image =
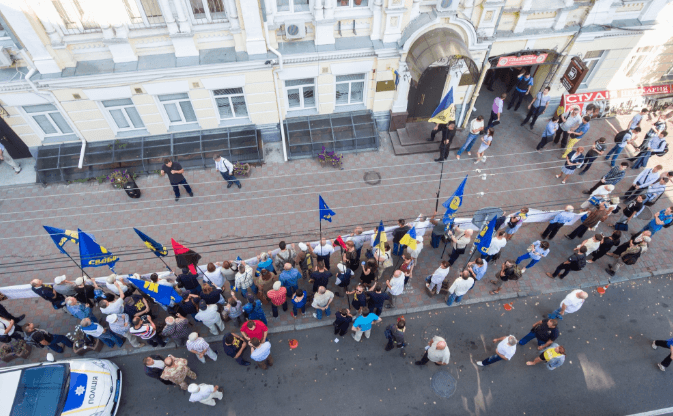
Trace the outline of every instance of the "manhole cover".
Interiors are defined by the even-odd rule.
[[[363,179],[365,183],[369,184],[370,185],[376,185],[380,184],[381,180],[381,176],[378,172],[374,171],[368,171],[370,172],[365,172]]]
[[[651,207],[645,207],[644,209],[638,217],[638,219],[645,221],[649,221],[652,220],[653,216],[652,211],[650,208]]]
[[[445,398],[449,398],[455,393],[456,389],[457,381],[446,371],[439,371],[434,374],[431,381],[431,385],[434,391],[440,396]]]

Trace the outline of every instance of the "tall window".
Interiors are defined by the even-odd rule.
[[[59,111],[53,104],[42,104],[40,105],[22,106],[23,110],[32,118],[42,131],[45,137],[71,134],[74,132]]]
[[[158,96],[167,117],[171,125],[176,125],[197,122],[197,119],[193,108],[187,93],[180,93],[176,94],[171,94]]]
[[[226,21],[226,15],[223,0],[189,0],[191,10],[195,23],[199,24],[215,22],[221,22]]]
[[[158,0],[123,0],[123,2],[131,24],[130,27],[134,29],[148,27],[165,26],[165,21],[159,5]]]
[[[286,11],[287,12],[291,12],[310,11],[309,0],[277,0],[277,10],[280,12]]]
[[[631,77],[636,74],[642,65],[647,59],[648,55],[650,55],[655,46],[638,47],[636,52],[630,59],[626,67],[626,76]]]
[[[100,31],[100,25],[95,21],[95,17],[91,12],[97,6],[92,0],[51,0],[63,23],[63,27],[64,33],[69,34],[93,32]]]
[[[337,6],[340,7],[364,7],[368,6],[368,0],[337,0]]]
[[[313,108],[316,106],[315,97],[315,82],[313,78],[302,79],[285,81],[285,84],[287,92],[287,97],[289,109],[298,109]]]
[[[365,74],[355,74],[353,75],[336,76],[336,105],[360,104],[364,103],[364,96]]]
[[[226,119],[247,117],[248,113],[242,88],[231,88],[227,89],[222,89],[214,90],[213,92],[219,113],[220,119]]]
[[[590,51],[586,53],[583,59],[584,64],[586,65],[588,69],[587,73],[583,79],[582,86],[586,87],[594,71],[605,52],[606,51],[600,50],[595,51]]]
[[[118,130],[121,131],[140,129],[144,128],[145,126],[131,99],[117,99],[102,101],[103,105],[116,125]]]

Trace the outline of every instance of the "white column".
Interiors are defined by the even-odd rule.
[[[322,0],[314,0],[314,16],[315,20],[322,20],[324,17],[323,8],[323,4]]]
[[[513,33],[520,33],[524,31],[526,25],[527,19],[527,13],[519,13],[518,16],[515,26],[513,30]]]
[[[377,40],[381,38],[382,9],[382,0],[374,0],[373,15],[371,34],[371,40]]]
[[[32,2],[32,8],[43,25],[50,39],[52,46],[62,46],[63,42],[61,29],[57,26],[60,19],[53,5],[53,1],[37,0]]]
[[[325,0],[324,9],[324,18],[327,20],[332,20],[334,17],[334,13],[336,5],[336,0]]]
[[[398,70],[400,77],[394,102],[393,101],[392,113],[402,113],[407,111],[408,99],[409,90],[410,90],[411,75],[408,69],[406,62],[400,59]]]
[[[236,4],[234,0],[224,0],[224,4],[227,16],[229,21],[231,25],[231,30],[236,30],[240,29],[240,25],[237,12]],[[267,3],[267,20],[269,20],[270,14],[270,5],[268,0]]]
[[[260,12],[257,0],[240,0],[243,23],[245,30],[246,46],[246,50],[249,55],[267,54],[266,43],[264,38]]]
[[[176,22],[169,4],[168,0],[159,0],[160,7],[165,21],[170,34],[175,34],[179,32],[179,28]]]
[[[181,33],[191,33],[191,28],[189,20],[186,13],[184,1],[180,0],[173,0],[178,17],[178,23]]]
[[[560,10],[557,14],[556,19],[552,27],[555,30],[560,30],[564,28],[567,20],[567,18],[570,12],[569,10]]]
[[[6,21],[11,25],[14,32],[21,41],[30,54],[33,61],[38,71],[43,74],[60,73],[61,69],[44,45],[38,34],[37,34],[21,8],[21,4],[15,0],[0,0],[0,9]]]
[[[410,16],[410,21],[412,21],[417,17],[419,16],[420,12],[420,0],[413,0]]]

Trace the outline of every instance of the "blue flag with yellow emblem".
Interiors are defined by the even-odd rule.
[[[79,237],[77,232],[75,231],[68,230],[56,228],[55,227],[43,226],[43,227],[50,236],[57,247],[62,254],[67,254],[63,247],[64,247],[66,243],[71,242],[75,244],[79,244]]]
[[[169,306],[172,301],[176,303],[180,302],[182,298],[171,286],[162,285],[149,281],[132,278],[128,278],[129,281],[141,291],[151,297],[157,302],[161,303],[162,305]]]
[[[79,243],[80,259],[82,268],[89,267],[93,267],[108,266],[114,272],[114,267],[119,258],[97,243],[95,241],[92,236],[78,229]]]
[[[322,196],[319,195],[319,212],[320,220],[326,220],[329,222],[333,221],[332,220],[332,216],[334,216],[335,212],[330,209],[325,202],[322,197]]]
[[[488,255],[488,252],[493,236],[497,219],[497,214],[491,221],[483,226],[480,232],[475,239],[474,242],[476,249],[481,255],[486,256]]]
[[[467,174],[454,193],[451,198],[450,198],[441,205],[447,209],[443,217],[443,223],[450,227],[453,223],[455,219],[456,213],[462,204],[464,189],[468,175]]]
[[[447,124],[451,121],[455,121],[455,106],[453,102],[453,86],[439,104],[428,121],[433,122],[439,124]]]
[[[167,248],[161,244],[157,242],[142,232],[135,228],[133,228],[136,233],[150,250],[158,257],[162,257],[167,256],[168,252]]]

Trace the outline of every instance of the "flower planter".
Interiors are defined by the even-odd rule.
[[[123,189],[127,194],[131,198],[140,198],[141,192],[134,180],[135,174],[131,173],[130,175],[127,170],[116,170],[107,176],[107,180],[110,182],[113,187],[119,189]]]
[[[323,167],[328,164],[339,169],[343,169],[342,164],[343,159],[343,155],[337,154],[333,151],[327,151],[323,145],[322,147],[322,151],[318,154],[318,158],[320,162]]]
[[[248,163],[243,164],[235,163],[234,166],[233,172],[233,176],[237,176],[235,177],[241,176],[246,177],[250,176],[252,168]]]

